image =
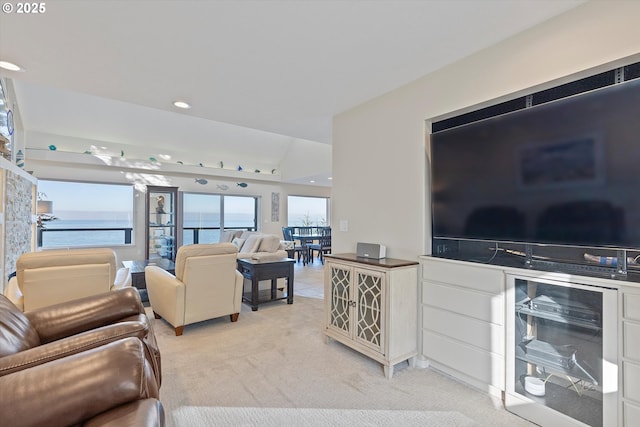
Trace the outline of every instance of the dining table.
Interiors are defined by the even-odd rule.
[[[319,241],[322,235],[318,233],[308,234],[304,234],[296,233],[292,235],[293,240],[298,240],[303,249],[302,251],[303,259],[303,266],[310,262],[310,252],[308,248],[308,244],[314,242]]]

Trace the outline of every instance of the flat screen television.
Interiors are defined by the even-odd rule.
[[[461,239],[619,249],[640,250],[640,78],[495,117],[433,133],[430,140],[430,153],[432,216],[432,235],[434,239]]]

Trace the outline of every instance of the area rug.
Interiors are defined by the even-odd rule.
[[[220,407],[203,407],[188,406],[179,408],[172,413],[175,426],[263,426],[267,427],[296,426],[322,427],[331,426],[381,426],[462,427],[477,426],[474,421],[460,413],[447,411],[414,411],[335,409],[291,408]]]

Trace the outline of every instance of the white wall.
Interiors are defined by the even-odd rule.
[[[120,261],[130,259],[145,259],[145,185],[177,186],[183,192],[215,193],[229,195],[257,196],[261,198],[261,204],[259,228],[266,233],[282,236],[282,227],[287,225],[287,195],[296,195],[326,197],[331,197],[331,188],[300,185],[283,184],[279,182],[263,182],[255,180],[199,175],[209,181],[204,185],[196,183],[193,175],[125,169],[112,166],[97,165],[85,162],[81,163],[57,162],[46,160],[35,160],[27,157],[25,169],[30,170],[39,179],[49,179],[134,184],[136,188],[135,195],[135,205],[134,244],[130,246],[119,246],[114,248]],[[271,222],[271,196],[273,192],[280,193],[280,222]],[[225,191],[217,189],[216,184],[225,184],[230,188]],[[248,183],[248,187],[242,188],[236,185],[241,181]]]
[[[548,87],[591,73],[595,70],[640,61],[640,2],[624,1],[595,2],[587,3],[525,32],[335,117],[333,133],[333,160],[332,223],[334,227],[332,247],[334,252],[354,252],[358,241],[386,244],[389,257],[414,259],[421,254],[430,253],[430,221],[428,193],[428,163],[426,157],[425,121],[461,109],[507,97],[534,87]],[[348,220],[348,231],[341,231],[338,226],[341,220]]]

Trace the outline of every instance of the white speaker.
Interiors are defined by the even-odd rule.
[[[357,245],[357,256],[362,257],[376,259],[381,259],[386,257],[386,248],[384,245],[358,242]]]

